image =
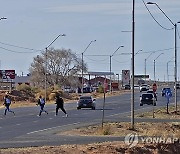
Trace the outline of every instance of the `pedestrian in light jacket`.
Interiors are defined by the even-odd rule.
[[[11,100],[9,96],[7,95],[5,95],[4,99],[4,103],[3,104],[5,107],[4,115],[8,114],[7,113],[7,111],[13,113],[15,115],[14,111],[10,110]]]
[[[44,109],[45,103],[45,99],[41,97],[43,96],[39,96],[38,102],[39,103],[35,104],[40,106],[40,111],[38,116],[41,116],[41,113],[44,112],[47,114],[49,113],[45,110]]]

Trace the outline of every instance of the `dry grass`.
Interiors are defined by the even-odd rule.
[[[169,112],[167,115],[167,111],[166,107],[161,108],[159,109],[155,109],[154,114],[155,112],[155,118],[162,119],[179,119],[180,117],[180,106],[178,106],[178,110],[177,114],[175,111],[175,107],[173,106],[169,106]],[[139,114],[135,115],[136,117],[141,118],[152,118],[153,113],[152,112],[151,110],[150,112],[146,112]]]
[[[118,154],[116,153],[123,154],[139,154],[144,153],[153,154],[157,154],[170,153],[168,154],[180,153],[180,144],[139,144],[136,146],[132,148],[130,148],[122,142],[105,142],[103,143],[97,143],[85,145],[71,145],[51,146],[36,147],[20,148],[14,148],[4,149],[0,149],[0,154],[63,154],[89,154]]]
[[[104,135],[121,136],[125,136],[128,134],[136,132],[138,135],[147,136],[164,136],[166,137],[170,135],[175,135],[175,136],[180,138],[180,123],[176,122],[177,123],[144,123],[146,122],[140,123],[136,123],[135,126],[135,130],[132,130],[130,129],[131,125],[130,123],[124,122],[119,122],[121,123],[115,122],[117,123],[105,123],[103,128],[99,125],[90,126],[81,128],[75,129],[61,133],[59,134],[68,135],[80,135],[84,136],[91,135],[89,136]]]

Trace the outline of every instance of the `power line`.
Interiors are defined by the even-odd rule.
[[[108,59],[108,58],[101,60],[97,59],[99,60],[95,60],[87,57],[87,56],[83,56],[92,61],[107,61]]]
[[[2,47],[0,47],[0,49],[2,49],[10,52],[17,53],[36,53],[34,51],[32,52],[22,52],[9,49]],[[36,52],[38,52],[37,50]]]
[[[0,42],[0,44],[1,44],[13,47],[24,49],[33,51],[37,52],[42,51],[44,50],[39,50],[25,47],[14,45],[6,43]]]

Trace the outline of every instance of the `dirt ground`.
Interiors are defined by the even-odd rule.
[[[138,144],[138,146],[131,148],[130,148],[122,142],[106,142],[104,143],[100,143],[84,145],[71,145],[51,146],[35,147],[23,148],[18,149],[20,148],[13,149],[15,148],[5,149],[0,149],[0,154],[179,154],[180,152],[180,144]]]
[[[105,123],[103,128],[103,130],[101,125],[94,125],[75,129],[61,133],[59,134],[64,135],[72,135],[89,136],[109,135],[114,136],[125,136],[128,134],[135,133],[141,136],[158,136],[160,135],[166,137],[171,136],[175,136],[178,138],[180,138],[180,122],[176,122],[160,123],[149,123],[145,122],[137,123],[135,125],[135,130],[132,130],[130,129],[131,125],[129,122],[115,122],[113,123]]]

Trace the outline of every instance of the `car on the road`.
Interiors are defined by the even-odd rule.
[[[141,87],[140,90],[140,92],[146,92],[150,89],[147,87]]]
[[[146,92],[149,93],[153,94],[154,97],[157,102],[157,93],[155,92],[151,89],[150,89]]]
[[[146,84],[142,84],[140,87],[140,92],[147,91],[149,90],[149,86]]]
[[[78,110],[82,108],[92,108],[90,109],[95,110],[96,106],[96,99],[91,96],[80,96],[80,97],[77,103],[77,108]]]
[[[140,97],[140,106],[141,106],[145,105],[143,104],[152,105],[156,106],[156,102],[153,94],[151,93],[142,93]]]
[[[171,89],[172,88],[166,87],[162,89],[161,94],[163,96],[165,96],[166,91],[171,91],[171,95],[172,93]]]
[[[178,82],[176,85],[177,90],[178,89],[180,89],[180,84]],[[175,86],[174,84],[174,88],[175,90]]]

